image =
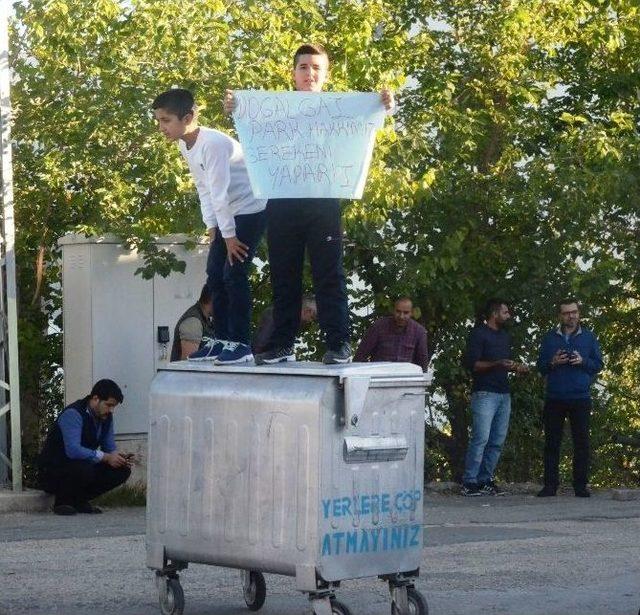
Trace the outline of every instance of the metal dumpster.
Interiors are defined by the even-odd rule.
[[[286,363],[270,366],[217,366],[181,361],[159,370],[151,386],[149,444],[147,519],[147,565],[156,571],[162,613],[173,615],[183,613],[184,597],[177,572],[196,562],[240,569],[246,604],[252,611],[261,608],[267,592],[262,572],[295,576],[297,589],[309,594],[315,615],[349,615],[349,609],[334,597],[341,580],[373,576],[389,582],[392,615],[422,615],[428,611],[425,599],[413,586],[421,561],[422,541],[425,377],[419,367],[406,363],[374,363],[327,366],[317,363]]]

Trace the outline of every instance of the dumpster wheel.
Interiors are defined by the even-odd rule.
[[[405,614],[401,613],[398,607],[392,602],[392,615],[428,615],[428,606],[427,601],[423,594],[412,587],[408,587],[407,590],[408,612]]]
[[[263,574],[258,571],[243,571],[243,594],[245,602],[249,610],[256,611],[260,609],[264,604],[266,597],[266,583]]]
[[[177,577],[160,577],[159,601],[160,609],[162,615],[182,615],[185,603],[184,598],[184,593],[179,580]]]
[[[334,598],[332,598],[330,602],[332,615],[352,615],[352,613],[348,607],[343,603]]]

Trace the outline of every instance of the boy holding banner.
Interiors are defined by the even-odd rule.
[[[179,148],[189,167],[199,196],[202,214],[211,242],[207,263],[207,285],[212,292],[215,338],[189,356],[189,360],[213,360],[218,364],[244,363],[254,359],[250,344],[251,297],[248,273],[257,246],[264,232],[266,200],[257,199],[253,196],[240,143],[220,131],[198,125],[197,110],[192,93],[184,89],[175,88],[158,95],[151,104],[159,129],[168,140],[178,142]]]
[[[273,296],[274,330],[266,351],[255,355],[256,364],[271,364],[286,361],[295,361],[294,344],[299,326],[302,297],[302,281],[305,249],[308,251],[318,312],[318,321],[325,338],[327,350],[323,358],[325,365],[351,362],[349,313],[345,276],[342,261],[342,230],[340,204],[338,198],[270,198],[267,204],[267,238]],[[300,92],[321,92],[329,76],[329,60],[326,50],[320,45],[304,44],[294,53],[293,78],[295,89]],[[227,90],[224,101],[224,109],[228,114],[234,110],[236,103],[233,91]],[[382,102],[387,112],[394,106],[392,93],[386,90],[381,93]]]

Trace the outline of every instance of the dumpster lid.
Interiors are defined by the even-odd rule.
[[[242,364],[221,366],[215,365],[211,362],[197,362],[184,360],[169,363],[158,368],[159,371],[173,371],[223,373],[263,374],[337,377],[341,379],[355,376],[370,377],[412,377],[423,376],[422,370],[419,366],[409,363],[380,362],[376,363],[354,363],[334,365],[325,365],[319,362],[283,362],[278,364],[257,366],[252,362]]]

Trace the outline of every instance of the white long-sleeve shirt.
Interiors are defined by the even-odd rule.
[[[200,127],[196,142],[189,150],[183,140],[179,140],[179,148],[190,169],[199,197],[203,221],[207,229],[219,227],[223,238],[235,237],[235,227],[234,216],[259,212],[265,209],[267,200],[257,199],[253,195],[240,143],[224,133],[210,128]]]

